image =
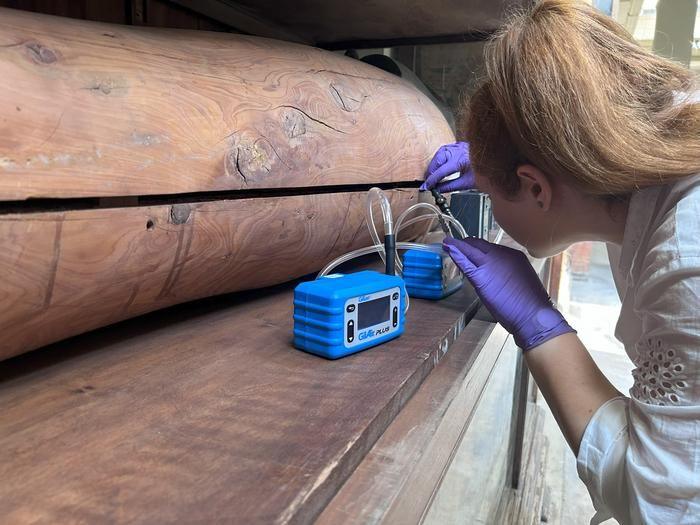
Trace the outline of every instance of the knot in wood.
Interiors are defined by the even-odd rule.
[[[185,223],[188,221],[191,211],[191,206],[188,204],[176,204],[171,207],[170,214],[170,219],[172,224],[180,225]]]
[[[51,64],[57,61],[58,58],[55,52],[49,48],[42,45],[36,42],[28,42],[26,45],[29,55],[35,62],[43,64]]]
[[[282,125],[285,135],[290,139],[306,134],[306,123],[303,114],[295,110],[286,110],[282,116]]]

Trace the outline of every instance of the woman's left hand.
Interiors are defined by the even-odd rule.
[[[514,336],[516,344],[524,350],[529,350],[559,335],[575,331],[553,305],[538,276],[523,252],[475,238],[468,238],[462,241],[447,237],[442,245],[470,281],[484,304],[496,319],[501,324]]]

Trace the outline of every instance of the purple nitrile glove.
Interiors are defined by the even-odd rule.
[[[421,185],[420,190],[424,191],[436,188],[439,192],[444,193],[461,190],[469,190],[474,188],[475,181],[473,172],[470,167],[469,150],[469,145],[465,142],[458,142],[441,146],[435,154],[427,169],[425,182]],[[453,180],[441,182],[444,178],[455,173],[460,173],[459,177]]]
[[[559,335],[575,331],[553,305],[538,276],[523,252],[475,238],[468,238],[462,241],[448,237],[443,241],[443,246],[471,283],[484,304],[496,319],[501,324],[514,336],[516,344],[524,350],[529,350]]]

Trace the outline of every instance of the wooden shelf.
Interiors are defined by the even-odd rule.
[[[423,393],[414,398],[417,408],[401,410],[422,385],[448,399],[456,394],[454,378],[464,376],[475,362],[483,375],[489,366],[477,357],[494,325],[476,320],[462,333],[478,302],[469,287],[440,302],[412,301],[406,333],[395,341],[338,361],[329,361],[297,351],[291,347],[292,283],[266,290],[225,296],[166,310],[81,336],[0,364],[0,477],[0,521],[113,522],[148,523],[168,521],[305,522],[318,516],[387,429],[391,429],[378,445],[394,438],[411,421],[425,413],[444,439],[454,440],[460,431],[439,418],[440,410],[430,416]],[[459,406],[468,407],[475,399],[462,398]],[[413,444],[426,443],[423,432]]]
[[[318,525],[330,525],[338,523],[364,524],[371,523],[419,523],[425,515],[475,413],[485,387],[503,349],[508,336],[503,327],[473,318],[453,344],[451,349],[390,425],[320,517]]]

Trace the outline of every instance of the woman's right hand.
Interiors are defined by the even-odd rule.
[[[451,144],[441,146],[435,154],[427,169],[425,182],[421,185],[420,190],[430,190],[434,188],[443,193],[461,190],[467,190],[474,189],[475,180],[474,175],[471,169],[469,155],[469,145],[465,142],[456,142]],[[459,177],[453,180],[443,181],[446,177],[459,172]]]

